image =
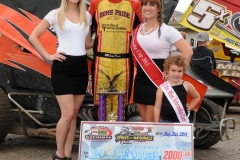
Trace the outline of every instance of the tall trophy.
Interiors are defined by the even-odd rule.
[[[117,92],[116,86],[118,85],[113,83],[117,80],[117,78],[125,71],[121,71],[121,72],[117,74],[111,79],[109,75],[108,75],[103,71],[101,69],[99,70],[101,74],[102,72],[103,76],[104,74],[105,76],[108,80],[109,81],[109,85],[108,92]]]
[[[104,91],[98,92],[99,96],[99,120],[102,121],[107,121],[105,120],[112,122],[119,121],[123,121],[124,119],[124,95],[126,92],[121,91],[119,92],[116,88],[117,84],[115,84],[115,82],[117,79],[124,71],[122,71],[119,73],[113,76],[112,78],[102,70],[98,70],[108,79],[107,91],[106,92]],[[107,103],[106,105],[107,100],[106,99],[108,95],[110,98],[110,105],[111,111],[106,116],[106,109]],[[113,97],[114,95],[118,95],[118,106],[117,111],[115,110],[114,109]],[[104,84],[104,88],[106,88],[106,84]],[[115,113],[116,112],[118,113]]]

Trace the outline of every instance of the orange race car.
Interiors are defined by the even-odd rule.
[[[51,86],[50,80],[51,62],[46,61],[32,46],[28,40],[30,34],[34,28],[49,11],[59,6],[60,0],[26,0],[22,1],[12,0],[0,0],[0,129],[0,144],[8,133],[20,134],[29,136],[50,137],[54,137],[56,133],[55,126],[60,117],[60,110]],[[215,144],[220,140],[227,140],[233,138],[234,134],[229,136],[229,130],[235,131],[235,121],[232,119],[224,119],[224,110],[232,101],[237,91],[237,88],[224,81],[216,76],[208,73],[198,66],[194,66],[186,73],[190,76],[204,83],[203,88],[208,87],[205,97],[199,108],[192,114],[190,121],[194,123],[195,131],[195,147],[202,148],[207,148]],[[89,84],[83,106],[78,115],[78,128],[81,120],[92,121],[96,120],[97,110],[93,105],[91,73],[90,71],[91,65],[91,59],[89,56]],[[49,28],[49,30],[43,34],[40,39],[47,50],[54,54],[57,40],[55,36],[53,28]],[[130,103],[125,109],[125,121],[141,121],[134,103]],[[168,22],[179,0],[168,0],[163,2],[165,8],[164,12],[165,16],[164,23]],[[78,130],[75,137],[80,135]],[[232,125],[225,125],[230,121]]]

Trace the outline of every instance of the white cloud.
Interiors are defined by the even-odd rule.
[[[192,1],[193,0],[179,0],[178,4],[175,10],[182,12],[185,12],[189,6]]]

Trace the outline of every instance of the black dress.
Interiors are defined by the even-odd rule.
[[[155,103],[157,87],[152,83],[143,70],[140,66],[140,65],[137,64],[137,72],[134,83],[134,96],[133,100],[134,102],[146,105],[154,105]],[[165,59],[153,59],[153,60],[158,67],[163,71],[163,64]]]
[[[65,58],[67,59],[62,62],[54,60],[53,62],[51,74],[51,81],[53,89],[55,95],[63,95],[67,94],[82,95],[86,93],[86,90],[88,82],[88,73],[87,60],[87,56],[85,55],[81,56],[77,56],[63,55],[67,57]]]
[[[163,98],[162,102],[161,113],[160,115],[161,119],[166,120],[173,122],[179,122],[177,115],[169,101],[165,95],[166,94],[163,94]],[[173,86],[172,87],[178,96],[178,97],[180,100],[182,104],[186,114],[187,114],[187,110],[186,106],[187,102],[187,92],[183,85],[184,81],[183,82],[181,85]]]

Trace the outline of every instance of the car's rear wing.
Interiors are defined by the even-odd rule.
[[[26,50],[40,58],[42,58],[40,54],[35,50],[28,40],[30,35],[33,30],[41,20],[50,10],[55,8],[59,6],[60,0],[53,0],[49,1],[45,0],[27,0],[23,1],[9,0],[0,0],[0,30],[1,34],[2,34],[18,44]],[[49,53],[55,53],[57,40],[53,33],[50,29],[39,38],[43,45]]]
[[[240,14],[239,10],[240,6],[240,1],[238,0],[232,1],[234,0],[193,0],[185,13],[179,23],[184,26],[194,30],[198,32],[202,31],[206,31],[212,38],[224,43],[229,47],[234,49],[240,52]]]

